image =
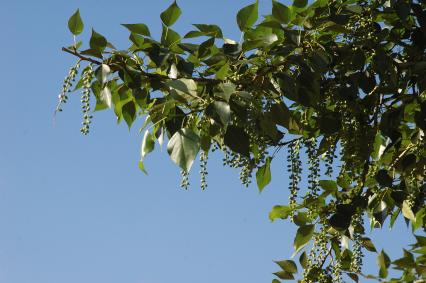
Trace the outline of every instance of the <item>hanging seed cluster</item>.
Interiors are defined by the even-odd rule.
[[[332,258],[332,263],[330,267],[331,269],[332,282],[338,283],[342,283],[343,282],[342,277],[342,266],[340,258],[334,258],[333,260]]]
[[[81,101],[82,105],[81,107],[83,115],[83,119],[82,126],[80,130],[83,135],[87,135],[89,133],[89,129],[91,122],[92,117],[90,113],[90,101],[91,83],[94,77],[94,74],[92,64],[89,64],[84,70],[82,74],[82,78],[83,84]]]
[[[189,173],[185,170],[181,170],[181,182],[180,186],[181,188],[186,190],[188,189],[190,184],[189,179]]]
[[[305,141],[306,152],[308,157],[308,168],[309,172],[308,177],[308,186],[309,194],[314,196],[318,196],[319,188],[319,181],[320,173],[319,158],[317,157],[316,140],[315,138],[312,138]]]
[[[362,236],[360,232],[355,231],[353,236],[352,257],[351,263],[350,266],[350,270],[355,273],[360,273],[361,271],[362,264],[363,260],[362,243]],[[352,219],[352,223],[351,223],[353,227],[361,226],[362,228],[363,224],[363,220],[361,214],[357,213],[359,214],[354,215]]]
[[[308,259],[308,265],[303,274],[304,282],[315,282],[313,278],[319,282],[329,282],[329,278],[331,277],[331,271],[330,266],[324,269],[322,268],[328,256],[329,252],[327,245],[328,241],[327,234],[327,228],[323,225],[320,230],[314,237],[313,245],[309,254]]]
[[[289,174],[290,183],[289,181],[289,192],[290,190],[289,202],[291,210],[291,220],[293,219],[294,213],[293,209],[294,209],[297,203],[297,199],[299,188],[299,184],[301,180],[302,167],[302,163],[300,157],[300,153],[301,143],[299,139],[294,142],[288,145],[287,165],[287,169]]]
[[[206,178],[208,174],[207,166],[208,158],[208,153],[204,151],[201,151],[200,156],[200,173],[201,189],[204,190],[207,188],[207,183]]]
[[[327,151],[325,155],[325,169],[326,169],[324,174],[329,177],[332,177],[333,171],[333,163],[335,158],[337,158],[336,153],[335,155],[336,147],[335,143],[332,143]]]
[[[61,92],[58,97],[58,104],[56,108],[55,113],[57,112],[61,112],[62,110],[62,105],[66,103],[68,99],[68,95],[71,91],[71,87],[75,81],[75,79],[78,73],[78,71],[80,67],[80,59],[75,65],[71,67],[69,71],[67,76],[64,79]]]
[[[308,158],[308,192],[307,197],[317,197],[319,192],[319,182],[320,172],[319,159],[317,155],[316,142],[316,138],[312,138],[305,140],[306,151]],[[314,217],[315,209],[315,205],[310,205],[308,212],[308,217],[313,220]]]

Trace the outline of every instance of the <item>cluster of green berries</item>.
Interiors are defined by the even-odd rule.
[[[356,273],[360,273],[363,260],[362,243],[362,237],[360,233],[355,231],[353,235],[352,255],[350,267],[351,272]],[[352,219],[352,226],[355,227],[360,225],[363,226],[363,220],[361,214],[357,213],[359,214],[354,215]]]
[[[247,187],[251,184],[253,168],[253,165],[248,158],[244,158],[244,163],[241,169],[240,174],[240,180],[242,184],[246,187]]]
[[[78,71],[80,67],[80,61],[78,61],[74,66],[70,68],[68,74],[64,79],[61,92],[58,97],[58,104],[56,108],[55,112],[62,112],[62,107],[61,109],[62,104],[66,103],[68,99],[68,93],[71,92],[71,87],[78,73]]]
[[[200,175],[201,185],[201,189],[204,190],[207,188],[207,183],[206,178],[208,174],[207,166],[208,158],[208,153],[204,151],[201,151],[200,156]]]
[[[332,177],[333,171],[333,163],[335,158],[337,158],[336,153],[335,155],[336,147],[336,146],[333,142],[330,147],[325,154],[325,175],[331,177]]]
[[[185,170],[181,170],[181,182],[180,186],[181,188],[186,190],[188,189],[190,184],[189,181],[189,172],[188,172]]]
[[[343,282],[342,277],[342,266],[340,258],[334,258],[330,267],[331,269],[331,274],[333,282],[337,283],[341,283]]]
[[[83,135],[87,135],[89,133],[89,129],[92,117],[90,114],[90,102],[91,82],[94,77],[94,73],[93,71],[92,64],[89,64],[84,70],[82,74],[83,85],[82,92],[81,102],[82,104],[81,109],[82,107],[83,119],[82,126],[80,130]]]
[[[362,151],[360,147],[362,139],[365,139],[365,135],[360,128],[359,122],[354,118],[350,108],[346,102],[339,102],[337,105],[338,110],[342,115],[342,122],[343,134],[340,139],[341,145],[340,155],[346,169],[354,173],[353,170],[357,168],[363,168],[363,163],[364,163]]]
[[[296,140],[296,141],[288,145],[287,165],[287,169],[289,173],[289,177],[290,181],[289,186],[290,193],[289,200],[290,207],[293,208],[297,205],[297,199],[299,188],[299,184],[301,180],[302,167],[302,163],[300,159],[300,150],[301,144],[300,140]],[[292,214],[294,214],[294,212],[292,209]],[[289,218],[292,220],[294,217]]]
[[[322,267],[325,262],[328,255],[327,242],[328,244],[327,232],[327,228],[324,224],[321,228],[319,232],[315,234],[314,238],[313,245],[309,254],[308,259],[308,265],[303,274],[304,282],[330,282],[331,278],[330,269],[322,268]]]
[[[308,177],[308,182],[309,194],[315,196],[317,196],[319,191],[319,179],[320,173],[319,162],[319,158],[317,157],[316,140],[315,138],[312,138],[305,140],[305,145],[306,151],[308,158],[308,168],[309,172]]]
[[[306,152],[308,159],[308,191],[306,196],[313,197],[317,197],[320,189],[319,186],[320,168],[319,163],[319,159],[317,155],[317,142],[315,138],[311,138],[304,141]],[[308,213],[308,218],[313,219],[315,214],[316,206],[315,204],[309,206]]]

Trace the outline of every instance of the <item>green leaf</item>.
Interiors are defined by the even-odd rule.
[[[132,33],[133,33],[145,36],[150,36],[150,32],[148,26],[142,23],[137,23],[139,24],[123,24],[121,25],[125,27]]]
[[[200,45],[198,49],[198,58],[204,58],[211,55],[212,49],[213,45],[214,47],[215,38],[213,37],[209,39],[200,44]]]
[[[163,29],[161,38],[161,42],[165,47],[169,47],[169,48],[179,43],[181,38],[179,34],[173,30],[168,27],[164,25],[163,24]]]
[[[290,125],[291,113],[287,106],[283,103],[277,103],[272,105],[271,110],[275,123],[288,129],[290,128]]]
[[[292,18],[292,11],[285,5],[278,2],[274,0],[273,3],[272,13],[273,17],[281,23],[284,24],[286,24],[290,22]]]
[[[219,26],[215,25],[201,24],[194,24],[194,26],[198,28],[205,36],[210,36],[218,38],[223,38],[222,30],[221,30]]]
[[[234,84],[230,83],[222,83],[218,86],[218,90],[220,90],[214,94],[224,99],[227,102],[229,102],[231,95],[235,93],[236,91],[236,87]]]
[[[402,212],[405,218],[409,219],[413,222],[417,221],[416,220],[416,218],[412,210],[408,201],[406,200],[404,200],[402,204]]]
[[[179,6],[177,4],[175,0],[166,10],[161,13],[160,17],[162,21],[166,26],[170,26],[174,24],[177,21],[181,14],[181,10]]]
[[[389,227],[391,230],[393,227],[395,222],[401,211],[401,209],[396,209],[393,213],[390,220]]]
[[[256,179],[259,191],[262,192],[263,189],[270,183],[271,179],[271,173],[270,169],[271,157],[267,157],[267,158],[264,165],[257,170],[256,175]]]
[[[233,151],[241,154],[247,157],[251,156],[250,155],[250,140],[248,135],[244,130],[243,128],[235,126],[231,125],[233,126],[228,126],[227,130],[224,137],[224,143]]]
[[[195,81],[191,79],[180,79],[176,80],[172,80],[168,82],[166,82],[166,85],[170,87],[170,92],[173,98],[177,99],[176,100],[184,102],[199,98],[197,94],[197,85]]]
[[[337,191],[337,185],[335,181],[331,180],[320,180],[319,183],[320,186],[326,191],[330,193],[333,193]]]
[[[380,278],[386,278],[388,274],[388,270],[387,270],[390,265],[390,259],[383,249],[379,255],[378,255],[377,259],[377,263],[379,267],[379,274]]]
[[[296,236],[294,240],[294,244],[293,244],[295,252],[292,254],[294,255],[298,253],[303,247],[305,247],[312,237],[314,233],[315,227],[315,225],[311,224],[313,225],[307,225],[299,227],[297,231]]]
[[[197,154],[200,149],[200,138],[195,132],[188,128],[184,128],[179,130],[173,135],[169,141],[167,146],[167,150],[173,162],[179,166],[187,172],[189,172]]]
[[[292,209],[288,206],[282,206],[278,205],[273,207],[269,214],[269,218],[272,222],[273,221],[279,218],[282,219],[286,219],[291,215]]]
[[[229,124],[231,116],[231,112],[229,104],[225,102],[221,101],[215,101],[207,107],[206,112],[206,114],[219,123],[226,128],[228,124]]]
[[[385,144],[386,139],[382,136],[380,132],[378,132],[375,137],[373,148],[372,157],[377,160],[380,159],[386,147]]]
[[[275,263],[279,265],[283,270],[289,273],[297,273],[297,266],[293,260],[284,260],[282,261],[276,261]]]
[[[92,28],[92,32],[89,44],[91,49],[94,50],[101,52],[105,49],[107,45],[107,41],[105,37],[98,33],[93,29]]]
[[[293,5],[294,6],[298,8],[303,8],[308,4],[308,0],[294,0]]]
[[[145,168],[144,164],[142,160],[141,160],[138,162],[138,166],[141,171],[145,174],[148,175],[148,173]]]
[[[134,101],[132,100],[123,105],[122,109],[122,113],[123,117],[130,130],[131,126],[136,118],[136,106]]]
[[[227,76],[230,68],[229,62],[226,62],[215,74],[216,79],[220,80],[224,80]]]
[[[375,177],[377,181],[381,186],[386,187],[392,187],[393,181],[393,180],[389,175],[387,170],[383,169],[382,169],[378,171]]]
[[[310,222],[310,220],[307,212],[300,211],[295,215],[293,217],[293,222],[298,226],[305,226],[306,224],[306,223]]]
[[[193,38],[202,36],[206,36],[205,35],[203,32],[197,31],[191,31],[187,32],[184,36],[185,40],[187,38]]]
[[[237,23],[241,31],[244,31],[254,25],[258,18],[258,0],[256,0],[256,2],[243,8],[238,12],[237,17]]]
[[[81,18],[80,13],[78,8],[75,13],[69,18],[68,23],[68,27],[71,33],[76,36],[77,35],[81,34],[84,28],[84,24]]]
[[[308,258],[305,251],[300,255],[299,260],[300,265],[301,263],[302,268],[306,269],[308,266]]]
[[[363,237],[361,241],[363,246],[364,247],[369,251],[373,252],[377,252],[377,251],[373,243],[370,238],[365,237],[364,239]]]
[[[398,259],[392,262],[398,269],[409,269],[414,268],[416,267],[416,263],[414,259],[413,254],[409,252],[404,249],[404,257]]]
[[[423,227],[424,223],[423,220],[425,216],[426,210],[425,206],[424,208],[420,209],[416,214],[416,218],[415,222],[412,223],[413,232],[422,227]]]
[[[291,273],[284,271],[281,271],[273,273],[275,275],[279,278],[285,280],[293,280],[294,278],[294,277]]]
[[[145,156],[154,150],[155,145],[155,141],[154,138],[151,133],[147,130],[146,130],[142,141],[141,148],[141,160],[144,160]]]
[[[129,41],[130,39],[134,45],[135,44],[138,48],[139,47],[143,46],[144,42],[145,42],[144,37],[141,36],[137,34],[133,33],[131,33],[129,37]]]
[[[397,1],[396,6],[395,4],[396,12],[397,14],[402,21],[405,21],[407,18],[410,12],[410,6],[402,1]]]
[[[330,225],[334,228],[339,231],[344,231],[348,229],[350,225],[351,219],[351,215],[346,214],[342,213],[337,213],[333,215],[332,215],[329,221]]]

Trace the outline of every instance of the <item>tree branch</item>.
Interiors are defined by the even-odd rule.
[[[101,65],[102,63],[102,62],[92,59],[88,57],[86,57],[78,53],[77,51],[68,49],[69,48],[62,47],[62,51],[69,53],[81,59],[81,60],[88,61],[97,65]]]
[[[204,82],[216,84],[223,82],[223,80],[214,79],[210,78],[198,77],[189,77],[171,78],[165,75],[158,74],[154,73],[150,73],[143,70],[140,70],[142,75],[149,78],[153,79],[164,80],[170,80],[187,79],[191,79],[195,81],[202,82]],[[62,51],[66,52],[75,56],[81,59],[81,60],[86,61],[99,65],[104,64],[101,62],[93,59],[82,55],[75,50],[72,50],[68,48],[62,47]]]

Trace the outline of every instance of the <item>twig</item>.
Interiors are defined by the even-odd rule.
[[[331,245],[330,247],[326,255],[325,255],[323,260],[322,261],[321,265],[319,267],[321,270],[324,264],[325,264],[326,260],[331,253],[332,249]]]
[[[416,144],[412,144],[410,145],[402,152],[401,153],[389,166],[390,168],[394,167],[405,154],[410,150],[416,146]]]
[[[272,157],[273,159],[276,155],[281,149],[281,148],[294,142],[300,140],[304,138],[302,137],[300,137],[289,141],[277,144],[275,149],[272,155]]]
[[[158,74],[154,73],[150,73],[140,69],[142,75],[149,78],[153,79],[164,80],[172,80],[187,79],[191,79],[195,81],[202,82],[206,82],[216,84],[223,82],[223,80],[214,79],[210,78],[198,77],[183,77],[172,79],[165,75]],[[86,61],[99,65],[104,64],[101,62],[88,57],[86,57],[77,52],[77,51],[62,47],[62,51],[66,52],[75,56],[81,59],[82,60]]]
[[[82,60],[87,61],[88,61],[95,64],[100,65],[103,63],[96,60],[92,59],[88,57],[86,57],[80,54],[76,51],[74,49],[74,51],[64,47],[62,47],[62,51],[72,54],[72,55],[76,56]]]
[[[296,138],[292,140],[285,142],[277,144],[277,146],[282,147],[292,143],[298,140],[304,139],[304,137],[298,137],[300,138]]]

